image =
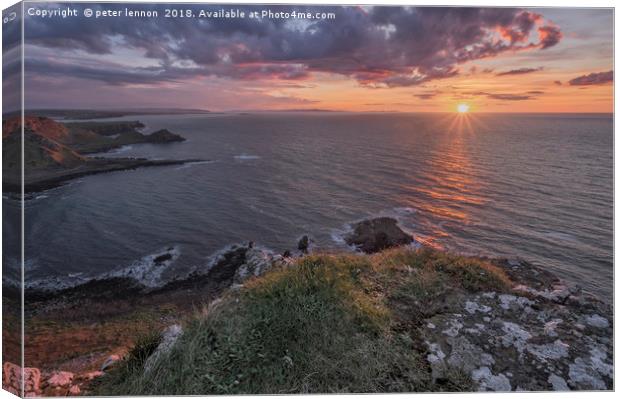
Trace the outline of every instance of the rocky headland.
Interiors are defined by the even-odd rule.
[[[148,134],[138,132],[144,126],[139,122],[89,122],[64,124],[42,116],[26,116],[24,120],[24,186],[25,192],[39,191],[55,187],[66,181],[87,175],[153,166],[162,166],[202,161],[198,159],[174,160],[150,160],[142,158],[117,158],[91,157],[86,154],[106,152],[127,145],[144,143],[161,144],[185,141],[183,137],[164,129]],[[7,192],[21,192],[21,181],[22,146],[21,139],[21,116],[6,118],[3,122],[3,190]]]
[[[148,270],[122,274],[54,292],[26,292],[27,325],[26,360],[39,374],[38,391],[42,395],[89,394],[181,394],[319,392],[524,391],[613,390],[613,315],[610,305],[564,281],[548,271],[521,260],[466,257],[418,246],[393,218],[380,218],[354,223],[345,240],[359,249],[356,253],[317,253],[309,244],[312,237],[304,236],[291,246],[298,249],[277,255],[250,242],[225,249],[203,269],[155,287],[141,282]],[[153,257],[152,268],[166,266],[175,259],[173,247]],[[54,336],[54,351],[43,351]]]

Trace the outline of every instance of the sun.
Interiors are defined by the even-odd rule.
[[[469,112],[470,107],[469,105],[464,103],[461,103],[457,105],[457,112],[461,114],[464,114]]]

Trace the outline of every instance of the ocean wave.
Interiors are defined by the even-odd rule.
[[[180,246],[170,246],[136,260],[129,265],[123,268],[94,276],[86,275],[82,272],[71,273],[65,276],[54,276],[43,278],[26,278],[25,287],[34,291],[51,293],[80,286],[93,281],[104,281],[119,278],[135,281],[137,286],[147,290],[160,288],[175,281],[182,281],[193,277],[206,275],[215,265],[226,259],[226,255],[241,248],[248,248],[246,263],[250,265],[265,264],[282,259],[282,255],[268,247],[252,243],[235,243],[224,247],[214,252],[208,256],[203,264],[192,267],[182,273],[175,273],[173,278],[165,278],[163,273],[172,268],[174,263],[181,254]],[[19,275],[10,278],[5,274],[3,282],[17,288],[21,285]]]
[[[332,229],[330,233],[330,237],[335,244],[339,247],[355,252],[357,248],[353,245],[348,245],[345,238],[353,232],[352,224],[356,222],[350,222],[346,223],[339,228]]]
[[[162,277],[163,272],[169,268],[178,258],[181,253],[179,246],[171,246],[162,249],[152,254],[147,255],[132,263],[128,266],[121,269],[97,275],[86,275],[82,272],[69,273],[65,276],[52,276],[41,278],[26,277],[24,287],[35,291],[48,292],[54,292],[79,286],[92,281],[97,281],[108,280],[114,278],[128,278],[145,287],[150,288],[156,288],[162,286],[167,282]],[[3,282],[18,287],[22,284],[19,278],[8,278],[4,276]]]
[[[171,246],[152,254],[147,255],[128,266],[122,269],[111,272],[102,276],[103,279],[119,277],[133,279],[148,288],[156,288],[167,282],[162,280],[162,274],[177,260],[181,253],[179,246]]]
[[[253,242],[239,243],[241,242],[227,245],[209,255],[204,266],[197,266],[192,272],[195,274],[206,274],[217,264],[224,259],[227,254],[240,248],[246,247],[255,249],[265,255],[265,257],[274,257],[277,253],[273,250],[265,246]]]
[[[202,165],[214,163],[216,161],[208,160],[207,161],[203,161],[189,162],[182,165],[174,169],[176,170],[180,170],[185,169],[198,165]]]
[[[106,153],[110,154],[114,154],[123,153],[132,149],[133,149],[133,146],[131,145],[125,145]]]
[[[256,160],[261,158],[261,157],[256,155],[240,154],[242,155],[238,155],[234,156],[234,159],[238,161]]]
[[[566,233],[551,231],[541,233],[544,237],[550,238],[554,240],[569,242],[574,243],[580,243],[579,239],[573,235]]]

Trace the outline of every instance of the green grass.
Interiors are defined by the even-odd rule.
[[[395,249],[371,256],[344,256],[324,255],[305,257],[288,269],[274,270],[247,283],[241,291],[227,293],[220,303],[199,315],[185,327],[185,333],[169,354],[159,358],[150,372],[144,373],[145,343],[136,346],[138,355],[131,353],[123,363],[103,379],[95,393],[104,395],[189,394],[252,394],[355,392],[397,392],[470,390],[472,381],[455,371],[449,380],[433,382],[426,359],[426,349],[412,320],[406,320],[410,328],[402,328],[404,318],[423,319],[450,291],[503,290],[509,281],[498,268],[479,260],[454,256],[428,250]]]

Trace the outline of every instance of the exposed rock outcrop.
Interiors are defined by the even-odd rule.
[[[413,243],[413,237],[403,231],[398,225],[395,219],[387,217],[380,217],[374,219],[366,220],[353,224],[352,227],[353,231],[344,238],[347,244],[355,246],[359,250],[366,253],[374,253],[391,247]]]
[[[298,247],[298,250],[305,254],[306,253],[308,253],[310,242],[309,238],[306,234],[299,239],[297,249]]]
[[[67,139],[69,135],[69,131],[64,125],[46,117],[30,116],[26,116],[24,119],[24,131],[28,130],[38,135],[51,140],[62,142]],[[3,139],[11,135],[21,133],[21,116],[14,116],[4,120],[2,128],[3,134]]]
[[[173,133],[166,129],[162,129],[145,136],[146,141],[150,143],[161,143],[180,142],[185,141],[185,138],[177,134]]]
[[[511,292],[489,292],[465,294],[458,298],[457,305],[447,311],[427,319],[422,330],[428,350],[428,359],[435,379],[446,378],[449,368],[456,368],[468,374],[481,391],[507,391],[516,390],[537,391],[560,390],[604,390],[613,388],[613,361],[611,321],[611,311],[605,304],[580,292],[578,287],[568,286],[544,271],[526,263],[511,262],[504,265],[518,283]],[[546,281],[549,286],[540,285]]]
[[[48,118],[39,116],[26,116],[24,120],[24,134],[23,138],[24,152],[23,162],[25,169],[24,183],[26,192],[39,191],[56,187],[64,181],[92,174],[131,169],[138,167],[179,164],[190,162],[203,161],[198,159],[188,160],[154,160],[127,158],[116,158],[112,159],[87,157],[82,154],[107,151],[130,144],[147,143],[157,144],[184,141],[184,138],[165,129],[160,130],[149,135],[145,135],[136,130],[143,125],[138,122],[105,122],[78,124],[65,125]],[[21,117],[15,116],[3,120],[3,190],[11,192],[20,192],[22,179],[21,170],[22,160]],[[108,133],[120,131],[117,137]],[[95,130],[88,130],[89,125]]]
[[[177,340],[182,336],[183,330],[181,326],[177,324],[175,324],[168,327],[162,334],[161,340],[155,351],[148,357],[144,364],[145,372],[150,372],[152,368],[155,363],[161,356],[165,356],[172,348]]]
[[[64,387],[69,386],[72,382],[74,378],[74,374],[70,372],[62,371],[58,371],[51,374],[47,381],[48,385],[52,387]]]

